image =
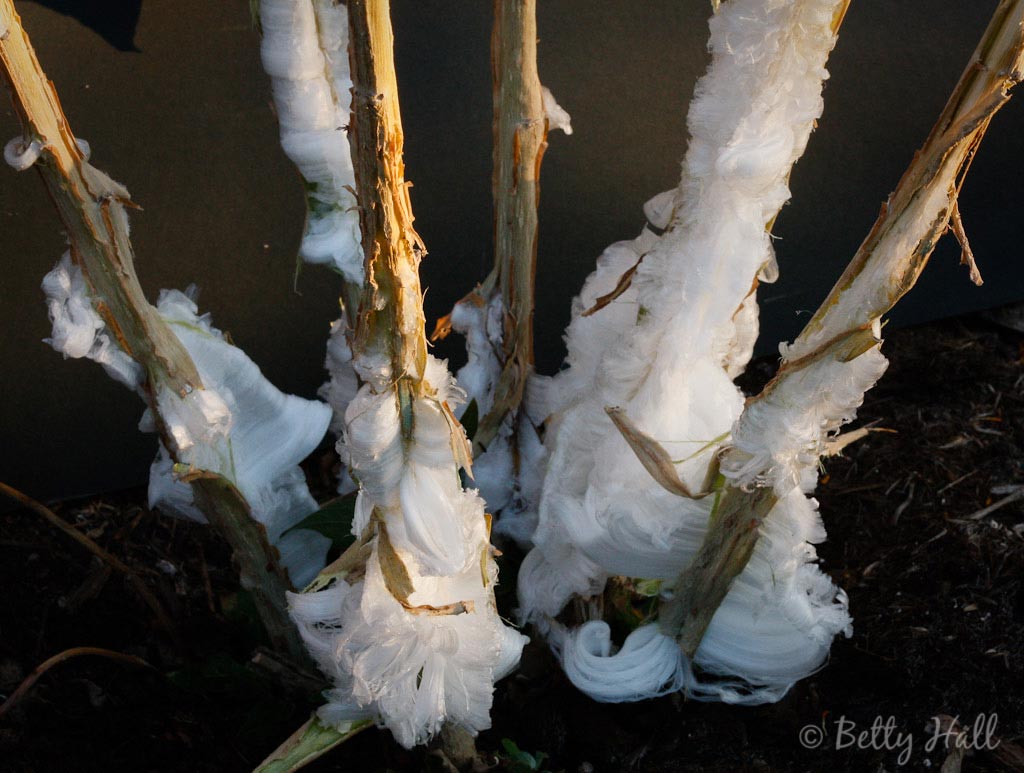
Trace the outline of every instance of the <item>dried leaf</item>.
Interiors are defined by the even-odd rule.
[[[377,517],[378,551],[378,557],[385,584],[391,595],[404,606],[408,608],[408,598],[415,590],[407,568],[390,541],[384,520]]]
[[[440,407],[449,427],[450,435],[450,442],[453,456],[458,466],[466,471],[470,478],[473,478],[472,465],[472,448],[463,425],[458,420],[446,402],[441,402]]]
[[[475,610],[475,606],[474,602],[470,600],[454,602],[443,606],[435,606],[429,605],[411,606],[407,604],[403,604],[406,610],[412,614],[430,616],[450,616],[473,613]]]
[[[836,358],[839,362],[848,363],[882,343],[869,327],[853,331],[837,346]]]
[[[590,316],[608,305],[623,294],[631,285],[632,279],[647,253],[639,257],[635,264],[624,272],[620,277],[612,291],[602,296],[598,297],[593,305],[581,314],[582,318]]]
[[[303,589],[302,593],[310,593],[318,591],[326,587],[334,580],[353,579],[354,575],[361,576],[372,552],[370,541],[373,531],[371,522],[364,530],[361,536],[352,544],[334,561],[319,572],[312,582]]]
[[[436,321],[434,330],[429,337],[430,343],[445,339],[452,331],[451,313],[441,317]]]
[[[483,586],[486,588],[489,583],[488,560],[493,549],[490,544],[490,539],[491,535],[493,518],[489,512],[484,514],[487,536],[486,543],[483,548],[481,554],[481,573]]]
[[[831,457],[839,455],[848,446],[866,437],[873,432],[882,432],[895,434],[897,430],[876,427],[872,425],[868,425],[857,429],[842,433],[831,438],[826,441],[823,453],[823,457]]]
[[[679,476],[668,452],[655,440],[638,429],[621,408],[608,406],[605,411],[631,448],[645,469],[660,485],[671,493],[690,499],[701,499],[711,492],[693,494]]]
[[[950,227],[961,247],[961,254],[960,265],[968,266],[971,281],[977,286],[983,285],[983,280],[965,231],[958,205],[958,199],[953,197],[950,219]]]

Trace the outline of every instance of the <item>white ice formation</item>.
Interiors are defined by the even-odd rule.
[[[178,476],[191,471],[215,472],[232,482],[245,497],[255,518],[265,526],[269,540],[277,546],[294,584],[306,584],[322,567],[330,541],[316,532],[303,529],[287,531],[317,508],[298,463],[312,452],[325,434],[331,415],[327,405],[282,393],[267,381],[255,364],[210,324],[208,315],[198,316],[194,301],[179,291],[163,291],[156,310],[192,358],[204,386],[183,396],[163,386],[156,395],[160,419],[183,467],[176,472],[166,448],[162,446],[150,472],[149,506],[198,520],[205,520],[192,501],[191,487]],[[100,363],[114,379],[141,393],[144,375],[141,367],[116,344],[96,310],[80,268],[66,255],[43,280],[52,326],[51,345],[67,357],[87,357]],[[155,419],[147,408],[139,428],[155,431]]]
[[[354,173],[348,136],[352,84],[349,71],[347,6],[334,0],[261,0],[259,8],[263,37],[261,51],[264,68],[271,77],[282,146],[304,179],[307,195],[307,221],[299,253],[306,262],[332,265],[352,286],[362,287],[364,272]],[[344,308],[341,317],[332,324],[325,365],[330,377],[319,393],[333,409],[332,431],[339,434],[347,405],[359,387],[347,341],[348,321]],[[343,494],[353,489],[348,474],[343,474],[339,489]]]
[[[719,607],[691,663],[654,623],[635,629],[617,650],[606,627],[596,620],[568,630],[554,619],[573,596],[599,593],[611,575],[662,581],[667,592],[703,542],[714,497],[695,500],[673,495],[656,483],[606,416],[605,407],[619,406],[633,423],[664,446],[689,490],[700,492],[712,460],[726,447],[745,403],[733,380],[749,359],[757,332],[756,282],[774,279],[775,263],[767,228],[789,196],[788,176],[821,112],[825,61],[835,42],[834,25],[845,4],[840,0],[730,0],[710,21],[712,64],[697,87],[688,122],[691,138],[679,188],[653,198],[644,209],[650,224],[637,239],[609,246],[575,302],[567,337],[569,366],[548,385],[546,449],[550,453],[539,506],[540,521],[518,582],[523,616],[544,627],[571,680],[590,695],[604,701],[632,700],[682,688],[697,698],[751,704],[779,699],[793,683],[822,664],[834,636],[850,627],[846,598],[818,568],[813,544],[825,538],[815,502],[794,484],[813,489],[817,456],[790,453],[808,467],[776,486],[778,502],[764,522],[754,554]],[[773,417],[750,438],[786,445],[786,425],[797,415],[819,436],[849,417],[859,400],[843,400],[844,389],[834,388],[837,403],[808,418],[808,402],[793,402],[787,415]],[[635,265],[629,289],[592,315],[583,315]],[[726,468],[736,486],[764,484],[766,470],[742,479]],[[753,466],[788,453],[781,447],[759,455]],[[791,440],[804,449],[806,437]]]
[[[301,257],[309,262],[333,265],[348,281],[360,286],[364,278],[354,175],[347,133],[352,85],[349,73],[347,9],[333,0],[260,0],[259,9],[263,38],[261,52],[264,69],[271,76],[283,150],[297,167],[306,184],[308,215],[300,250]]]
[[[552,92],[546,87],[542,87],[542,97],[549,130],[562,130],[567,136],[573,133],[570,114],[558,104]]]
[[[488,511],[497,516],[494,532],[527,547],[537,522],[536,507],[547,456],[537,432],[545,417],[532,414],[535,387],[545,380],[532,375],[528,379],[527,394],[519,410],[508,415],[487,447],[474,458],[473,481],[487,505]],[[467,394],[467,401],[457,412],[460,417],[468,404],[475,401],[478,418],[485,416],[493,406],[494,394],[502,369],[498,353],[503,351],[504,307],[500,293],[494,289],[486,299],[477,291],[456,303],[451,315],[451,328],[465,338],[468,362],[458,371],[456,381]]]
[[[461,485],[453,443],[467,442],[449,410],[465,399],[443,363],[430,357],[419,393],[404,405],[386,367],[365,367],[361,372],[370,376],[348,408],[344,441],[339,445],[360,485],[353,534],[373,533],[372,548],[364,575],[352,581],[338,580],[325,590],[290,596],[292,614],[313,656],[335,683],[319,716],[335,726],[362,717],[376,717],[406,748],[427,741],[447,720],[475,733],[488,727],[494,682],[514,668],[526,638],[504,624],[495,609],[494,592],[497,570],[491,553],[483,499]]]

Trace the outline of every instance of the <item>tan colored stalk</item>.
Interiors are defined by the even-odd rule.
[[[868,235],[839,281],[789,350],[789,356],[774,379],[747,405],[776,400],[785,405],[794,374],[809,368],[850,361],[880,344],[872,332],[872,325],[912,288],[952,218],[960,230],[956,201],[964,176],[994,114],[1009,98],[1010,89],[1021,81],[1024,58],[1024,0],[1002,0],[936,125],[903,176]],[[686,654],[692,656],[736,576],[744,569],[759,536],[759,526],[778,496],[767,488],[748,492],[728,488],[723,494],[721,512],[713,513],[703,545],[676,584],[677,595],[663,606],[659,617],[663,632],[677,636]],[[945,196],[944,205],[921,226],[920,219],[929,198],[937,193]],[[738,449],[726,449],[723,468]]]
[[[395,384],[405,438],[410,439],[413,427],[412,398],[420,393],[426,360],[425,324],[418,271],[420,261],[427,251],[413,227],[413,213],[404,176],[403,135],[393,52],[394,43],[389,0],[349,0],[350,68],[353,83],[352,118],[349,128],[365,263],[366,282],[353,332],[353,357],[388,355]],[[473,743],[467,731],[450,725],[443,744],[446,749],[457,741]],[[452,417],[453,452],[465,442],[461,429]],[[392,580],[404,572],[404,567],[392,570],[382,567]],[[388,540],[382,522],[378,523],[378,538]]]
[[[418,393],[426,360],[426,343],[418,267],[426,249],[413,227],[413,214],[404,173],[402,127],[393,54],[393,38],[388,0],[352,0],[348,5],[350,37],[350,67],[353,83],[352,116],[349,132],[358,197],[366,279],[356,319],[351,322],[354,329],[352,350],[357,359],[363,355],[387,355],[403,406],[411,393]]]
[[[72,260],[83,271],[97,310],[123,350],[142,366],[145,376],[141,387],[146,401],[156,418],[165,445],[177,463],[176,450],[161,420],[155,395],[164,388],[184,396],[204,386],[191,358],[152,305],[147,302],[134,270],[126,207],[135,207],[126,189],[89,164],[76,143],[52,83],[47,80],[11,0],[0,0],[0,70],[9,88],[23,128],[25,146],[38,141],[43,151],[35,164],[58,211],[69,239]],[[253,593],[259,613],[275,646],[297,657],[305,657],[299,638],[286,613],[284,591],[290,587],[276,550],[269,544],[263,526],[251,517],[249,506],[234,486],[220,476],[198,471],[191,481],[197,504],[220,534],[231,543],[243,586]]]
[[[533,368],[533,324],[541,163],[546,146],[547,122],[537,64],[536,0],[495,0],[491,48],[494,120],[493,177],[495,276],[502,295],[504,314],[502,357],[502,369],[494,391],[494,402],[489,412],[481,418],[474,440],[477,449],[486,447],[495,436],[506,417],[516,412],[522,401],[527,380]]]

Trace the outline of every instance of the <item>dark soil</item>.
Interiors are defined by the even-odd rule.
[[[958,716],[967,750],[963,771],[1024,769],[1024,753],[1015,743],[1024,733],[1024,498],[978,516],[977,512],[1013,493],[1000,487],[1024,484],[1024,336],[971,317],[892,333],[886,344],[891,370],[866,400],[858,425],[873,422],[896,433],[874,433],[827,462],[819,497],[830,540],[818,549],[825,569],[850,593],[854,636],[834,642],[831,661],[775,705],[747,708],[689,702],[680,696],[628,705],[597,705],[574,690],[540,644],[528,647],[520,672],[498,685],[492,729],[477,739],[481,757],[506,770],[531,770],[526,761],[512,762],[501,742],[510,738],[520,749],[548,754],[538,771],[879,771],[941,769],[948,753],[941,742],[927,750],[932,716]],[[94,656],[79,657],[50,669],[0,724],[0,771],[247,771],[307,718],[317,696],[281,684],[266,670],[249,664],[261,634],[247,596],[239,592],[226,547],[206,528],[147,511],[143,490],[58,506],[60,515],[140,573],[173,616],[177,640],[162,631],[127,581],[33,513],[23,510],[0,516],[0,696],[7,696],[35,666],[65,648],[102,647],[144,658],[152,669]],[[370,729],[308,769],[356,771],[444,769],[436,753],[403,751],[382,731]],[[760,360],[745,378],[751,388],[769,376],[774,363]],[[327,457],[312,473],[326,491],[330,461]],[[511,604],[512,566],[505,570],[504,602]],[[970,735],[979,716],[992,732]],[[806,749],[800,739],[821,743]]]

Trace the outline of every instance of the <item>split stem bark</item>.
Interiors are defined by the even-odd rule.
[[[547,144],[547,122],[537,64],[536,0],[494,0],[494,20],[491,45],[494,123],[494,140],[492,189],[494,205],[494,240],[495,262],[493,273],[502,296],[504,316],[501,372],[495,390],[492,409],[480,420],[473,442],[477,449],[486,447],[496,435],[506,417],[519,409],[534,362],[533,331],[541,163]]]
[[[135,272],[126,209],[135,206],[125,188],[88,163],[72,132],[52,83],[46,78],[11,0],[0,0],[0,73],[11,91],[14,107],[23,127],[23,148],[37,142],[42,151],[35,164],[67,232],[73,262],[82,270],[98,312],[122,349],[142,367],[145,375],[140,389],[159,425],[165,445],[177,463],[175,444],[162,425],[156,394],[166,388],[183,396],[204,387],[191,357],[152,305],[147,302]],[[202,473],[191,482],[196,501],[218,532],[231,544],[243,585],[253,593],[259,613],[274,646],[300,659],[306,656],[297,632],[287,616],[284,592],[291,587],[275,548],[269,544],[263,527],[251,517],[249,506],[236,488],[219,476]]]
[[[358,199],[366,278],[354,327],[352,347],[354,357],[385,355],[390,363],[393,379],[400,395],[406,390],[418,393],[426,361],[425,325],[418,271],[420,261],[427,251],[413,227],[413,213],[404,172],[402,127],[393,52],[393,37],[388,0],[351,0],[348,5],[350,38],[350,67],[353,83],[352,115],[350,138]]]
[[[795,373],[836,362],[848,362],[882,343],[874,338],[871,326],[913,287],[956,210],[956,199],[972,159],[994,114],[1008,101],[1011,88],[1021,81],[1024,67],[1024,0],[1002,0],[936,125],[902,177],[875,224],[837,284],[794,343],[775,378],[751,401],[778,400],[785,404]],[[730,505],[724,516],[713,521],[698,553],[677,582],[678,593],[660,609],[659,618],[662,631],[677,638],[687,655],[692,657],[736,576],[744,569],[757,543],[760,525],[779,494],[759,487],[749,492],[728,486],[722,496]],[[726,450],[722,468],[727,468],[728,455],[738,453],[735,448]]]

